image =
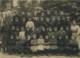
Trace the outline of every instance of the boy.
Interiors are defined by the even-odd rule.
[[[51,24],[50,22],[52,28],[54,29],[57,25],[56,22],[56,17],[54,15],[51,20]]]
[[[14,25],[15,27],[20,29],[20,22],[18,17],[15,17]]]
[[[33,16],[33,22],[34,20],[35,27],[39,27],[39,17],[35,16],[34,18]]]
[[[63,19],[61,21],[61,25],[65,31],[66,22],[66,18],[64,16],[60,19]]]
[[[72,35],[72,31],[69,29],[71,28],[66,26],[66,37],[67,35],[70,41]]]
[[[47,56],[50,52],[49,51],[50,47],[49,43],[50,45],[49,36],[47,34],[45,37],[45,46],[44,47],[45,51],[44,51]]]
[[[56,54],[57,52],[57,47],[58,49],[57,45],[58,33],[57,28],[55,26],[54,31],[51,37],[51,42],[50,40],[51,44],[51,52],[52,54]]]
[[[23,26],[25,28],[27,20],[25,19],[27,18],[22,18],[20,22],[22,28]]]
[[[57,16],[56,19],[57,19],[57,23],[56,23],[58,30],[60,30],[61,24],[61,20],[59,16]]]
[[[64,48],[63,52],[64,54],[68,54],[68,45],[70,39],[71,39],[66,33],[66,35],[64,39]]]
[[[45,27],[44,17],[40,17],[39,22],[39,26],[44,26]]]
[[[50,24],[50,20],[47,16],[45,19],[45,25],[47,29],[49,26],[52,26]]]
[[[66,33],[64,29],[62,28],[64,27],[61,27],[58,33],[58,44],[59,50],[60,52],[58,53],[63,53],[64,47],[64,42],[65,44],[64,40],[65,42],[65,37]]]
[[[15,30],[15,26],[11,26],[10,30],[10,34],[15,34],[16,28]]]

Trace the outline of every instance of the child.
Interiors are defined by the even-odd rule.
[[[31,41],[31,35],[27,35],[26,38],[25,46],[26,48],[24,51],[26,52],[29,57],[31,52],[32,54],[31,48],[31,44],[32,46]]]
[[[66,18],[66,24],[65,22],[66,26],[70,26],[71,22],[69,14]]]
[[[26,36],[25,37],[25,32],[23,27],[22,26],[20,33],[19,31],[19,36],[20,40],[24,40]]]
[[[61,24],[61,20],[59,16],[57,16],[56,19],[57,19],[57,23],[56,24],[58,28],[58,30],[60,30]]]
[[[15,34],[16,29],[15,26],[11,26],[10,30],[10,34]]]
[[[25,45],[24,45],[26,38],[24,28],[22,27],[20,32],[19,33],[20,45],[20,51],[22,56],[23,56]]]
[[[35,16],[34,18],[33,16],[33,20],[36,28],[37,27],[39,26],[39,17]]]
[[[20,28],[20,24],[19,19],[18,17],[15,17],[14,25],[16,28]]]
[[[30,18],[29,21],[26,22],[26,28],[32,29],[36,28],[35,27],[33,20],[32,22]]]
[[[27,21],[25,17],[20,20],[22,20],[21,23],[22,25],[20,26],[25,28],[26,24]]]
[[[47,29],[49,26],[52,26],[50,24],[50,20],[47,16],[45,19],[45,25]]]
[[[52,35],[51,42],[51,44],[50,51],[52,55],[56,53],[57,51],[56,52],[57,48],[57,38],[56,40],[55,35]]]
[[[51,39],[51,38],[53,34],[53,32],[51,26],[48,30],[48,35],[50,39]]]
[[[66,35],[64,39],[64,46],[63,44],[64,48],[63,53],[66,54],[68,54],[68,45],[70,39],[72,39],[68,37],[70,36]]]
[[[50,47],[49,43],[50,45],[50,43],[48,35],[46,35],[45,38],[45,46],[44,44],[45,53],[47,56],[50,52],[49,51]]]
[[[32,54],[37,55],[37,37],[35,33],[32,37],[31,44],[31,46]]]
[[[72,32],[69,27],[66,27],[66,34],[68,37],[70,41],[72,34]]]
[[[65,42],[65,37],[66,33],[64,29],[62,28],[64,27],[61,27],[58,33],[58,44],[59,50],[60,52],[58,53],[64,53],[62,52],[64,49],[64,42],[65,44],[64,40]]]
[[[41,34],[37,41],[38,45],[37,47],[39,48],[37,48],[40,55],[43,55],[44,47],[44,39],[42,35]]]
[[[72,54],[77,55],[78,51],[77,52],[78,48],[78,47],[76,39],[74,36],[72,36],[70,41],[69,42],[69,50],[68,50],[70,54]]]
[[[66,26],[66,18],[64,16],[60,19],[63,19],[61,21],[61,25],[63,28],[64,30]]]
[[[58,33],[59,41],[60,39],[62,45],[64,43],[63,39],[64,40],[66,33],[64,29],[62,28],[64,27],[61,27]]]
[[[55,28],[57,26],[56,21],[56,20],[55,16],[52,16],[51,20],[51,24],[50,22],[52,28]]]
[[[8,40],[8,50],[9,54],[13,54],[15,50],[16,39],[14,35],[11,35],[9,39]]]

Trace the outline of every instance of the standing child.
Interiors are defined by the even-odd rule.
[[[63,53],[64,47],[64,42],[65,44],[64,40],[65,42],[65,37],[66,33],[64,29],[62,28],[64,27],[61,27],[58,33],[58,43],[59,53]]]
[[[24,53],[24,51],[25,45],[24,45],[26,38],[24,28],[22,27],[20,32],[19,33],[20,45],[20,50],[22,57]]]
[[[14,35],[10,35],[10,38],[8,40],[8,50],[9,54],[11,54],[15,53],[15,47],[16,39]]]

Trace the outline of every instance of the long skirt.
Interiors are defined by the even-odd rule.
[[[44,45],[38,45],[37,47],[38,51],[43,51],[44,49]]]
[[[48,49],[50,49],[50,45],[44,45],[44,49],[50,50]]]
[[[77,41],[79,50],[80,50],[80,36],[78,36],[76,40]]]
[[[37,46],[31,46],[32,53],[33,52],[37,52]]]
[[[57,45],[56,45],[51,45],[50,49],[54,50],[59,48],[58,47]]]

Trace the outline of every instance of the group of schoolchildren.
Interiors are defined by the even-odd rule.
[[[39,11],[35,10],[37,11],[33,13],[29,12],[27,12],[27,14],[23,11],[19,14],[15,13],[15,14],[9,21],[7,19],[10,17],[6,18],[4,18],[8,21],[4,21],[6,23],[2,26],[1,30],[2,36],[2,48],[4,52],[8,52],[10,54],[16,53],[20,54],[24,54],[28,53],[26,54],[38,55],[42,55],[47,54],[45,55],[52,54],[56,54],[54,53],[59,54],[57,53],[62,54],[62,53],[67,54],[75,54],[79,52],[80,48],[79,38],[80,34],[80,30],[78,29],[80,29],[79,24],[80,23],[79,16],[80,14],[76,12],[75,11],[70,13],[58,10],[53,11],[51,12],[51,10],[41,11],[43,10],[37,10]],[[54,12],[53,14],[50,13]],[[76,19],[73,18],[75,17]],[[73,13],[75,14],[72,14]]]

